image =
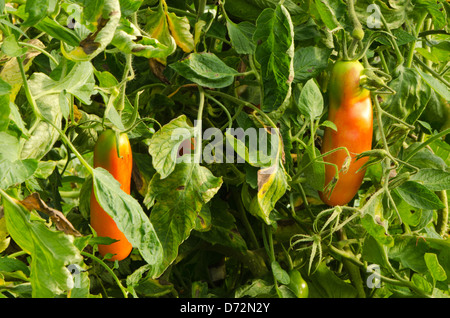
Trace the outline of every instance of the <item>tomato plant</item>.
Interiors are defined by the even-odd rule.
[[[450,97],[449,1],[279,0],[29,0],[1,2],[0,146],[0,298],[260,298],[348,298],[449,297],[450,269],[448,194],[450,187],[449,103]],[[121,252],[113,247],[126,242]]]

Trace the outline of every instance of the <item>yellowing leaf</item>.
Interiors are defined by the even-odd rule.
[[[183,51],[187,53],[191,52],[194,48],[194,39],[192,35],[189,31],[190,27],[188,19],[185,17],[177,17],[174,13],[166,12],[167,19],[169,24],[170,31],[177,44]]]

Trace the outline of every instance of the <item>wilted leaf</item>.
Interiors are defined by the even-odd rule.
[[[174,52],[175,47],[165,45],[155,38],[151,38],[142,35],[138,29],[133,24],[129,23],[128,27],[123,27],[119,25],[111,42],[111,44],[115,46],[123,52],[125,53],[148,58],[155,58],[164,59]],[[132,29],[131,33],[129,29]]]
[[[167,19],[171,33],[177,44],[183,51],[187,53],[191,52],[194,48],[194,40],[193,35],[189,32],[190,27],[188,19],[185,17],[177,17],[174,13],[170,12],[166,12]]]
[[[278,201],[285,193],[288,188],[288,182],[289,176],[286,172],[283,163],[283,157],[284,155],[281,137],[278,132],[278,148],[275,156],[272,161],[272,165],[258,170],[257,175],[258,191],[256,196],[252,200],[250,206],[250,212],[259,217],[267,224],[271,224],[270,214]]]
[[[24,199],[20,201],[23,206],[30,211],[34,210],[42,212],[49,216],[52,221],[56,226],[57,229],[64,232],[64,233],[76,236],[81,236],[81,232],[80,234],[67,219],[62,212],[59,211],[48,206],[42,200],[37,192],[31,194]]]

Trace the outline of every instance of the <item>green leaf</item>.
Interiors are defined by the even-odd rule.
[[[313,159],[320,155],[320,150],[314,147],[314,150],[308,147],[305,152],[302,158],[301,165],[305,169],[304,172],[306,180],[306,183],[310,185],[314,189],[318,191],[323,191],[325,183],[325,165],[322,158],[318,159]],[[310,165],[307,167],[308,163]],[[315,151],[315,154],[312,152]]]
[[[222,183],[222,179],[214,176],[207,168],[203,167],[196,163],[182,163],[177,164],[173,172],[165,178],[161,179],[158,173],[153,176],[149,186],[149,191],[145,197],[144,202],[148,207],[152,207],[150,217],[152,223],[164,249],[164,254],[161,260],[160,269],[162,271],[166,269],[175,259],[178,253],[178,248],[181,243],[186,240],[195,226],[197,217],[203,207],[218,191]]]
[[[49,11],[55,8],[56,1],[52,0],[27,0],[25,6],[25,11],[28,15],[28,16],[24,23],[24,26],[31,26],[37,23],[45,17]]]
[[[319,88],[314,79],[309,79],[306,83],[301,90],[299,97],[296,100],[296,104],[301,114],[305,116],[307,120],[314,120],[321,116],[323,109],[323,97],[321,92]]]
[[[85,103],[90,105],[91,101],[90,96],[93,94],[95,82],[93,75],[93,65],[89,62],[79,62],[72,65],[71,69],[64,78],[59,81],[55,81],[50,77],[43,73],[37,72],[32,74],[28,82],[32,94],[36,100],[37,105],[41,113],[45,118],[53,123],[56,127],[61,128],[63,113],[60,104],[60,95],[62,90],[72,94]],[[59,138],[59,134],[55,128],[47,122],[37,119],[36,127],[30,138],[24,141],[21,153],[21,159],[26,159],[31,158],[40,159],[51,150],[54,144]]]
[[[66,266],[79,263],[82,259],[78,249],[73,244],[73,236],[67,235],[62,232],[52,230],[46,226],[45,221],[39,218],[35,220],[31,219],[31,213],[18,201],[2,192],[5,217],[8,231],[15,242],[27,253],[31,256],[30,275],[32,290],[32,296],[36,298],[52,298],[67,291],[73,287],[73,281],[70,273]]]
[[[424,240],[419,237],[413,236],[396,236],[395,241],[393,245],[389,250],[389,258],[395,261],[399,261],[403,267],[409,268],[419,273],[426,273],[428,269],[427,268],[424,258],[424,254],[430,251],[428,244]]]
[[[308,80],[308,79],[317,77],[323,70],[327,68],[328,64],[328,60],[333,49],[324,48],[313,46],[309,46],[307,47],[300,47],[295,50],[294,57],[294,71],[295,73],[294,82],[302,82]]]
[[[396,188],[396,190],[402,199],[412,206],[422,209],[427,209],[431,210],[444,208],[443,204],[435,193],[431,191],[424,186],[414,181],[408,181]]]
[[[227,17],[227,27],[230,38],[234,48],[238,54],[253,54],[255,50],[256,46],[253,40],[253,35],[255,31],[255,26],[251,23],[246,21],[236,24]]]
[[[285,271],[277,261],[273,261],[271,264],[271,268],[275,278],[276,278],[276,280],[282,284],[286,285],[290,283],[290,277],[288,273],[288,272]]]
[[[170,64],[169,66],[182,76],[189,80],[202,86],[213,88],[221,88],[226,87],[232,84],[234,80],[234,76],[240,74],[235,70],[226,65],[226,64],[213,53],[191,53],[186,59]]]
[[[7,159],[5,160],[14,161],[18,159],[19,159],[19,142],[18,138],[6,132],[0,132],[0,140],[2,140],[2,147],[0,147],[0,160]]]
[[[338,30],[342,28],[337,19],[332,7],[330,5],[328,0],[315,0],[315,5],[318,11],[323,22],[328,29],[333,32]]]
[[[3,53],[11,57],[17,57],[22,55],[26,53],[27,52],[27,48],[21,48],[18,44],[13,34],[11,34],[4,38],[1,48]]]
[[[10,104],[10,100],[8,95],[1,95],[0,98],[0,131],[4,131],[8,128],[10,121],[10,115],[11,111]]]
[[[419,118],[424,110],[431,95],[430,92],[431,90],[429,86],[425,84],[418,72],[414,69],[408,68],[401,68],[398,73],[398,76],[392,79],[389,84],[392,89],[396,91],[396,94],[387,95],[382,107],[391,114],[399,118],[404,119],[407,123],[412,124]],[[383,125],[385,127],[389,127],[389,123],[391,123],[393,119],[385,119]]]
[[[129,16],[138,10],[144,1],[145,0],[119,0],[122,14],[124,16]]]
[[[380,244],[388,246],[392,246],[394,241],[392,236],[388,232],[388,227],[387,222],[383,222],[383,192],[378,191],[370,197],[368,201],[363,204],[362,211],[361,224],[371,236],[373,236]]]
[[[424,72],[417,67],[416,68],[417,71],[423,79],[434,91],[445,99],[445,100],[450,101],[450,91],[442,82],[431,75],[427,73]]]
[[[159,267],[162,261],[162,248],[153,226],[149,219],[136,199],[122,190],[120,185],[108,171],[102,168],[95,168],[93,175],[93,188],[96,198],[100,205],[112,218],[116,223],[119,228],[134,247],[138,248],[143,258],[148,264],[152,265],[152,277],[156,277],[162,274]]]
[[[266,133],[264,130],[265,135],[264,137],[260,135],[259,136],[259,139],[256,139],[258,135],[255,134],[253,140],[251,134],[249,134],[249,146],[248,148],[245,142],[245,134],[242,129],[243,134],[242,138],[236,138],[234,134],[231,133],[231,129],[225,132],[225,139],[227,144],[231,145],[233,149],[236,153],[238,157],[237,162],[242,159],[243,160],[252,166],[257,167],[266,167],[271,165],[272,158],[264,153],[263,149],[257,149],[258,144],[257,140],[259,140],[262,138],[268,138]],[[239,130],[237,129],[233,132],[238,132]],[[256,130],[248,130],[251,132]]]
[[[382,267],[386,267],[389,266],[389,262],[387,258],[387,246],[380,244],[380,242],[376,240],[373,236],[370,235],[365,237],[362,249],[362,256],[364,260],[372,264],[376,264]]]
[[[424,257],[426,265],[432,276],[435,280],[439,281],[443,281],[447,280],[447,275],[444,269],[439,263],[437,255],[434,253],[425,253]]]
[[[209,230],[195,233],[195,235],[214,245],[217,244],[233,248],[242,252],[247,251],[247,245],[245,240],[240,234],[237,226],[236,225],[236,220],[233,215],[229,210],[230,209],[227,203],[219,198],[214,197],[210,202],[214,210],[211,216],[211,226]]]
[[[410,180],[418,183],[424,186],[428,189],[432,191],[450,190],[450,172],[442,170],[430,168],[424,168],[426,169],[421,169],[416,173],[410,177]]]
[[[261,68],[261,75],[263,98],[261,109],[267,112],[276,110],[286,103],[291,95],[291,84],[294,79],[294,66],[293,68],[294,52],[293,25],[289,13],[283,5],[278,5],[275,10],[270,8],[265,9],[258,18],[254,35],[253,40],[257,45],[255,52],[255,57]]]
[[[355,288],[349,283],[348,283],[336,276],[337,275],[327,267],[325,262],[322,262],[318,267],[314,274],[310,277],[313,281],[310,288],[310,297],[335,298],[354,298],[357,296],[357,292]]]
[[[185,140],[192,137],[194,133],[194,129],[188,125],[185,114],[178,117],[172,120],[164,126],[152,136],[148,150],[150,155],[152,156],[152,160],[153,166],[160,175],[161,180],[165,178],[172,173],[175,168],[176,162],[177,164],[178,151],[180,144]]]
[[[38,166],[37,160],[31,159],[19,160],[12,162],[7,159],[0,159],[0,188],[5,190],[14,185],[19,184],[31,177],[36,170]]]

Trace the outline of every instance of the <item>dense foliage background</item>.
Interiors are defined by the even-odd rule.
[[[448,21],[450,6],[447,1],[407,0],[372,1],[368,0],[219,0],[18,0],[0,4],[1,55],[0,88],[0,297],[301,297],[305,295],[298,282],[306,281],[310,297],[449,297],[450,243],[448,236],[448,190],[450,186],[449,154],[450,44]],[[366,68],[364,83],[371,92],[375,116],[373,150],[361,155],[370,157],[365,179],[356,197],[347,206],[327,207],[319,200],[318,191],[324,190],[324,165],[320,147],[324,127],[334,127],[327,119],[329,70],[336,59],[359,59]],[[134,164],[131,196],[124,193],[105,170],[92,168],[92,153],[98,134],[107,127],[127,132],[132,144]],[[98,196],[109,203],[103,207],[116,220],[135,248],[130,256],[121,262],[106,261],[97,254],[97,244],[110,242],[96,236],[89,225],[89,199],[93,184]],[[172,152],[178,150],[183,140],[172,138],[177,129],[184,128],[187,138],[202,136],[202,130],[215,127],[223,133],[216,146],[232,145],[241,158],[223,162],[186,160],[177,164]],[[263,161],[247,139],[238,140],[226,128],[260,128],[258,138],[276,137],[275,160]],[[180,158],[198,158],[215,139],[197,139],[193,152],[186,151]]]

